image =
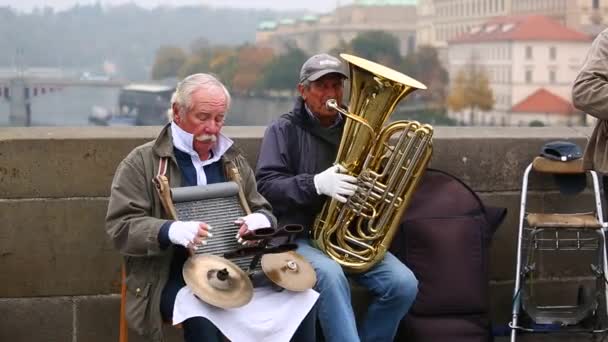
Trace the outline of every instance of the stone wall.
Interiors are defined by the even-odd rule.
[[[108,341],[117,339],[119,298],[120,258],[105,234],[104,219],[111,180],[117,164],[134,147],[155,137],[159,127],[123,127],[119,128],[0,128],[0,216],[3,222],[0,237],[0,341]],[[438,127],[435,134],[435,150],[430,166],[445,171],[458,177],[478,192],[486,204],[507,207],[510,212],[495,236],[491,251],[492,314],[497,323],[503,324],[508,320],[513,286],[517,224],[521,178],[524,169],[546,141],[561,139],[573,140],[583,146],[590,131],[586,128],[450,128]],[[587,192],[580,201],[558,201],[558,194],[545,179],[532,178],[541,185],[532,187],[531,201],[549,210],[553,208],[582,208],[591,204],[591,196]],[[264,127],[226,127],[225,131],[243,150],[251,163],[255,164]],[[551,270],[551,289],[558,290],[573,284],[578,274],[558,270]],[[563,258],[564,267],[572,264],[578,258]],[[174,341],[179,333],[172,330]]]

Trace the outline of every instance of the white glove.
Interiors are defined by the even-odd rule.
[[[251,241],[245,241],[240,237],[250,231],[254,231],[261,228],[268,228],[272,226],[268,218],[264,214],[258,213],[253,213],[241,218],[240,218],[235,221],[235,224],[241,225],[241,226],[235,237],[240,244],[246,245],[255,244]]]
[[[211,233],[206,231],[211,229],[211,227],[201,222],[193,221],[176,221],[171,224],[169,228],[168,234],[170,241],[174,244],[182,245],[187,248],[192,246],[197,238],[198,239],[212,237]],[[199,234],[199,229],[200,231],[202,227],[206,234]],[[202,240],[200,243],[204,245],[207,243],[206,240]]]
[[[241,218],[240,218],[235,221],[236,224],[247,225],[247,230],[252,231],[262,228],[270,228],[271,224],[269,220],[266,215],[259,213],[253,213]]]
[[[346,197],[354,194],[357,188],[356,184],[357,180],[355,177],[345,174],[339,173],[347,171],[341,165],[335,165],[314,176],[313,181],[318,194],[323,194],[331,197],[343,203],[347,201]]]

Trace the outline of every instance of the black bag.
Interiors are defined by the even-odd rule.
[[[390,250],[414,272],[419,281],[419,293],[410,311],[401,324],[396,341],[488,341],[492,339],[489,315],[488,276],[488,250],[492,236],[506,215],[506,208],[493,208],[484,206],[480,199],[470,188],[457,178],[439,170],[427,169],[404,217]]]

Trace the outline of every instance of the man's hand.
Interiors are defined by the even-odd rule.
[[[192,221],[177,221],[172,223],[169,229],[168,234],[170,241],[174,244],[181,245],[187,248],[193,248],[199,245],[206,245],[208,237],[209,239],[213,235],[209,232],[212,228],[204,222]]]
[[[238,233],[235,235],[238,242],[246,246],[255,245],[258,241],[243,241],[242,236],[261,228],[267,228],[271,227],[270,222],[266,216],[260,213],[253,213],[238,219],[234,223],[240,226]]]
[[[341,173],[347,171],[340,165],[335,165],[314,176],[314,184],[318,194],[323,194],[333,198],[343,203],[347,201],[346,197],[353,195],[357,188],[356,184],[357,180],[355,177]]]

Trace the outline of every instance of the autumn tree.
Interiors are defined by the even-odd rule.
[[[202,48],[191,54],[187,59],[183,66],[179,69],[178,76],[183,78],[191,74],[205,72],[215,74],[222,82],[228,86],[230,86],[236,70],[236,50],[232,48],[218,46],[214,47]]]
[[[494,96],[489,84],[489,79],[484,69],[474,63],[460,70],[453,81],[447,101],[448,106],[451,110],[459,112],[468,109],[470,112],[471,125],[475,125],[477,121],[476,119],[477,111],[489,111],[493,109],[494,105]]]
[[[264,69],[272,60],[274,56],[272,48],[262,47],[258,47],[250,45],[244,45],[239,48],[236,54],[236,71],[232,83],[232,90],[238,93],[246,94],[251,92],[261,80]]]
[[[191,74],[203,72],[211,72],[209,64],[214,55],[214,51],[213,47],[200,47],[199,49],[193,50],[182,67],[178,70],[178,75],[181,79]]]
[[[236,73],[237,69],[237,52],[234,48],[226,47],[219,47],[214,49],[213,55],[209,63],[210,72],[218,76],[218,77],[228,88],[232,88],[232,82]]]
[[[177,76],[180,69],[186,61],[187,57],[185,52],[181,48],[173,46],[163,46],[158,49],[156,54],[154,63],[151,72],[151,78],[154,80],[158,80]]]

